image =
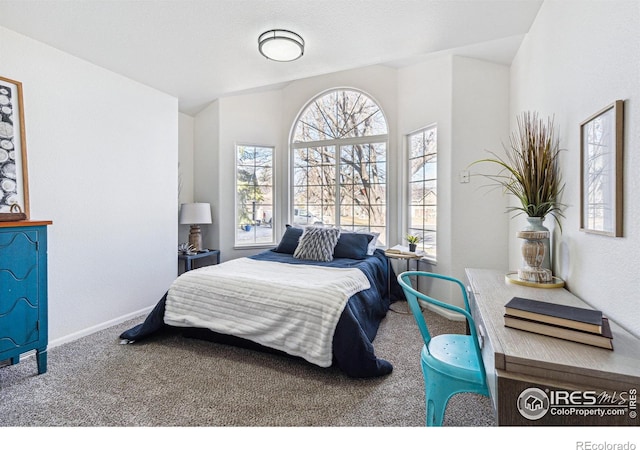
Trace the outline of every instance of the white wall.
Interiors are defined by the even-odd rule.
[[[566,151],[562,153],[561,165],[566,187],[563,201],[568,205],[562,231],[555,230],[554,268],[557,275],[565,280],[569,289],[592,306],[602,310],[610,317],[636,335],[640,335],[640,314],[637,277],[640,272],[640,178],[640,155],[637,150],[640,143],[640,77],[640,53],[637,46],[640,41],[640,4],[636,1],[589,1],[573,2],[546,0],[522,45],[512,66],[511,109],[513,115],[526,110],[534,110],[544,115],[555,115],[561,145]],[[624,237],[616,238],[589,234],[579,231],[579,123],[616,99],[625,99],[624,166]],[[519,264],[519,244],[513,236],[523,223],[511,221],[510,263],[513,267]]]
[[[433,124],[437,124],[438,168],[438,178],[437,257],[437,264],[432,267],[424,262],[420,262],[420,270],[450,275],[454,257],[451,250],[452,236],[451,172],[452,124],[452,57],[441,57],[400,69],[398,77],[398,132],[395,137],[399,150],[399,169],[390,181],[398,186],[399,193],[397,202],[400,206],[408,204],[407,171],[407,135],[419,129]],[[439,299],[455,298],[448,283],[439,282],[427,287],[423,281],[420,289]],[[408,215],[398,214],[400,222],[399,230],[408,229]],[[402,262],[397,262],[394,266],[397,273],[407,270],[407,266]]]
[[[476,267],[506,269],[507,241],[504,237],[508,226],[504,210],[506,202],[501,193],[481,188],[484,181],[472,175],[470,183],[460,184],[458,176],[460,171],[467,170],[470,163],[486,156],[485,149],[501,149],[501,140],[508,136],[509,67],[468,58],[443,56],[400,69],[398,80],[398,147],[406,148],[406,134],[431,124],[437,124],[438,132],[438,248],[437,265],[430,269],[421,264],[421,269],[454,276],[464,281],[466,267]],[[457,301],[457,293],[449,289],[436,288],[432,294]],[[403,171],[394,182],[406,187],[406,175]],[[406,189],[402,188],[399,204],[406,204]],[[401,151],[402,165],[406,165],[406,151]],[[487,229],[498,233],[486,233]],[[408,219],[403,217],[403,225]]]
[[[119,321],[155,304],[176,275],[178,128],[177,100],[171,97],[8,30],[0,26],[0,75],[23,82],[31,213],[32,219],[48,219],[54,222],[49,228],[49,337],[54,345]]]
[[[507,199],[500,189],[495,189],[487,179],[477,175],[479,166],[468,167],[472,162],[489,156],[487,151],[502,152],[503,142],[508,142],[509,130],[509,67],[469,58],[453,57],[452,138],[449,188],[451,192],[451,252],[453,256],[451,274],[463,280],[467,277],[463,270],[468,267],[507,270],[508,240],[504,237],[508,232],[509,215],[506,211]],[[471,174],[469,183],[459,183],[459,173],[467,169]]]
[[[192,117],[183,113],[179,113],[179,118],[178,122],[179,128],[179,143],[178,147],[179,159],[178,176],[179,188],[179,193],[178,204],[194,202],[194,157],[195,137],[194,133],[195,119]],[[189,225],[179,225],[178,230],[178,243],[187,243],[189,234]]]
[[[282,159],[286,157],[286,145],[282,140],[283,135],[282,110],[282,93],[278,90],[260,93],[226,97],[219,100],[220,110],[219,153],[218,182],[221,186],[218,207],[221,213],[217,226],[220,238],[221,259],[225,260],[257,253],[251,249],[234,250],[235,228],[235,144],[242,144],[271,146],[275,147],[276,166],[274,172],[274,184],[281,187],[287,174],[280,169]],[[273,227],[284,226],[280,216],[283,206],[283,198],[279,197],[273,215]]]
[[[219,208],[220,204],[219,197],[222,188],[219,183],[219,101],[215,101],[197,115],[194,121],[194,196],[193,200],[197,202],[207,202],[211,204],[213,225],[201,225],[202,240],[204,248],[220,249],[221,243],[218,231],[223,217]],[[221,252],[221,260],[225,253]]]
[[[179,131],[179,144],[178,148],[179,156],[179,204],[194,202],[194,142],[195,138],[194,134],[195,120],[192,116],[187,115],[183,113],[179,113],[178,119]]]

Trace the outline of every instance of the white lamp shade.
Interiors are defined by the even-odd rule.
[[[209,203],[186,203],[181,205],[179,217],[179,224],[212,224],[211,208]]]

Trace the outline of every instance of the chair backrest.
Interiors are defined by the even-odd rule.
[[[405,294],[407,301],[420,330],[424,343],[428,346],[431,336],[420,306],[418,300],[419,299],[442,308],[450,310],[463,315],[466,319],[469,325],[470,332],[473,337],[474,343],[479,356],[480,354],[480,349],[474,320],[471,316],[467,292],[463,283],[458,279],[448,276],[434,273],[419,271],[407,271],[398,275],[397,278]],[[460,288],[464,303],[465,309],[440,301],[414,289],[411,281],[411,277],[422,277],[443,280],[457,284]]]

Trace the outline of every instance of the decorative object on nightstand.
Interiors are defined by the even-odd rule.
[[[209,203],[186,203],[181,205],[179,221],[180,224],[186,224],[190,225],[189,244],[193,246],[196,252],[202,250],[202,238],[200,226],[202,224],[212,224],[211,208]]]
[[[0,221],[4,222],[5,221],[20,221],[28,219],[26,215],[22,210],[19,204],[15,203],[10,206],[10,213],[4,213],[0,214]]]
[[[197,253],[193,245],[186,243],[182,243],[178,245],[178,250],[179,254],[184,254],[189,255]]]

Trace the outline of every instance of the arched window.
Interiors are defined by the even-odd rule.
[[[324,93],[311,101],[300,114],[294,126],[290,146],[292,157],[292,201],[290,217],[294,224],[303,225],[315,223],[338,227],[345,230],[379,232],[379,243],[386,243],[386,201],[388,128],[385,117],[377,103],[364,93],[353,89],[341,89]]]

